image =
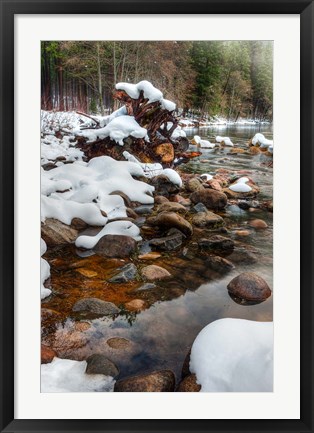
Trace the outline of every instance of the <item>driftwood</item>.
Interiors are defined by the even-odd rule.
[[[124,140],[124,147],[119,146],[108,137],[104,139],[98,139],[91,143],[86,143],[86,139],[82,136],[77,137],[78,142],[77,146],[83,150],[88,160],[96,156],[107,155],[114,157],[117,159],[123,159],[122,154],[123,150],[128,150],[142,162],[159,162],[168,167],[173,165],[175,158],[180,158],[184,155],[184,161],[189,159],[186,152],[189,146],[188,140],[184,137],[180,137],[176,139],[172,138],[172,134],[178,125],[178,121],[173,113],[163,108],[159,101],[151,102],[145,97],[141,90],[138,99],[133,99],[124,90],[114,90],[113,97],[126,107],[127,114],[134,117],[138,124],[142,127],[147,129],[147,133],[149,138],[149,142],[139,138],[135,138],[130,136]],[[99,124],[93,117],[80,112],[78,113],[90,118],[96,122],[95,128],[89,128],[98,130]],[[169,123],[173,125],[168,129]]]

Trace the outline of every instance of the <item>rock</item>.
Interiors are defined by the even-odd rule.
[[[165,202],[158,206],[158,212],[163,212],[163,211],[167,212],[171,212],[186,213],[186,209],[182,204],[175,202]]]
[[[152,213],[153,211],[153,205],[142,205],[135,208],[134,209],[135,213],[139,215],[148,215]]]
[[[148,280],[151,281],[163,279],[170,277],[171,275],[167,270],[161,267],[154,265],[150,265],[145,267],[142,269],[142,276]]]
[[[169,178],[162,174],[160,175],[155,177],[151,179],[151,183],[155,188],[155,194],[164,196],[168,197],[177,193],[180,189],[178,185],[174,185],[171,181],[170,183]]]
[[[76,269],[77,272],[84,276],[88,278],[90,278],[94,277],[98,275],[97,272],[84,268],[80,268]]]
[[[116,305],[110,302],[104,301],[97,298],[85,298],[81,299],[74,304],[72,311],[77,312],[87,313],[91,313],[99,315],[112,315],[117,314],[121,311]]]
[[[221,225],[225,222],[221,216],[215,214],[215,213],[208,211],[204,212],[200,212],[193,216],[192,221],[193,224],[198,227],[216,227]]]
[[[191,200],[187,198],[185,198],[177,194],[178,195],[173,196],[172,198],[173,202],[176,202],[181,204],[186,207],[191,205]]]
[[[161,257],[161,254],[157,252],[148,252],[150,253],[143,254],[138,256],[139,259],[142,260],[154,260]]]
[[[126,208],[126,212],[128,217],[135,219],[139,218],[138,217],[138,214],[131,208]]]
[[[115,337],[108,339],[106,343],[109,344],[107,345],[113,349],[121,350],[122,349],[126,349],[130,347],[131,346],[131,342],[128,340],[124,338],[118,337]]]
[[[212,179],[206,182],[209,186],[210,188],[215,190],[218,191],[222,191],[222,187],[218,180],[214,179]]]
[[[108,195],[119,195],[124,201],[124,203],[126,207],[131,207],[131,201],[127,195],[123,192],[119,190],[117,190],[112,192]]]
[[[258,230],[267,228],[268,226],[266,222],[260,219],[255,219],[250,221],[249,222],[249,226],[254,228]]]
[[[174,159],[174,149],[172,144],[170,143],[162,143],[158,145],[157,145],[154,150],[155,155],[159,156],[161,158],[161,162],[165,164],[171,164]]]
[[[199,212],[206,212],[208,211],[206,207],[203,203],[197,203],[193,208],[194,211],[198,213]]]
[[[175,377],[173,372],[169,370],[163,370],[159,371],[156,371],[148,374],[140,375],[117,381],[114,388],[114,392],[173,392],[175,387]]]
[[[193,232],[193,229],[191,224],[181,216],[174,212],[161,212],[156,217],[152,217],[147,219],[147,223],[152,225],[156,225],[160,227],[168,229],[174,227],[179,230],[187,236],[191,236]]]
[[[240,200],[242,201],[238,201],[238,205],[241,209],[246,210],[248,210],[250,207],[250,203],[246,202],[248,201]]]
[[[135,290],[135,292],[139,292],[144,291],[155,289],[157,287],[156,284],[152,283],[145,283]]]
[[[201,388],[201,385],[197,384],[196,379],[196,375],[194,374],[190,374],[190,375],[185,377],[180,383],[176,391],[179,392],[199,392]]]
[[[83,230],[87,228],[88,226],[88,224],[86,222],[79,218],[73,218],[71,222],[71,227],[77,230]]]
[[[264,279],[253,273],[249,272],[244,272],[231,280],[227,287],[229,293],[238,298],[243,299],[247,301],[260,302],[264,301],[271,296],[271,291],[268,285]]]
[[[214,235],[209,238],[200,239],[198,243],[201,248],[217,251],[229,251],[234,249],[234,241],[231,239],[218,235]]]
[[[119,371],[115,364],[103,355],[101,354],[94,354],[90,356],[86,359],[87,365],[85,373],[88,374],[103,374],[103,375],[115,377],[119,375]]]
[[[182,379],[191,374],[190,371],[189,367],[190,361],[191,349],[190,349],[185,358],[182,368],[181,375]]]
[[[160,204],[165,203],[170,201],[166,198],[167,197],[162,196],[155,196],[154,201],[156,204]]]
[[[219,210],[224,208],[227,204],[227,197],[224,193],[208,188],[209,189],[199,190],[191,194],[190,198],[192,202],[196,204],[197,203],[201,202],[202,203],[209,209]]]
[[[79,321],[81,322],[75,322],[73,325],[74,332],[75,331],[83,332],[86,331],[91,328],[91,324],[87,322]]]
[[[101,238],[93,249],[97,254],[103,256],[107,257],[124,258],[128,257],[136,251],[137,245],[136,241],[132,237],[128,236],[118,235],[112,235],[108,234]]]
[[[118,269],[121,271],[116,275],[109,279],[108,282],[113,283],[124,283],[134,279],[136,277],[137,273],[137,267],[132,263],[130,263]]]
[[[57,356],[56,352],[52,349],[49,347],[42,344],[41,347],[41,364],[46,364],[52,362],[52,361],[56,355]]]
[[[211,256],[207,258],[206,263],[208,267],[216,272],[221,273],[226,273],[231,271],[234,267],[233,263],[226,259],[219,256]]]
[[[228,257],[228,259],[232,261],[233,263],[246,264],[253,264],[257,262],[258,260],[257,256],[251,252],[242,247],[238,247],[233,250],[233,251]]]
[[[185,185],[186,189],[190,192],[194,192],[199,190],[200,189],[204,189],[202,182],[196,178],[192,178],[188,180]]]
[[[56,219],[48,218],[45,222],[41,224],[41,235],[43,239],[46,243],[48,247],[51,247],[71,243],[75,241],[78,235],[78,230],[75,229],[67,225]]]
[[[236,236],[242,237],[246,237],[250,235],[252,233],[248,230],[236,230],[235,233]]]
[[[226,208],[226,212],[227,212],[233,216],[239,218],[244,217],[248,214],[245,211],[238,206],[234,204],[232,205],[231,205]]]
[[[146,306],[146,302],[140,299],[135,299],[131,301],[130,301],[125,304],[126,309],[130,311],[142,311]]]
[[[179,230],[173,229],[177,232],[173,234],[165,237],[159,238],[150,239],[149,244],[157,249],[164,251],[171,251],[176,249],[180,247],[182,244],[185,237],[181,231]]]

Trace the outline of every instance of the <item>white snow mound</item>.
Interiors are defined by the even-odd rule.
[[[201,392],[272,392],[273,388],[273,322],[258,322],[240,319],[225,318],[213,322],[208,325],[199,333],[194,342],[191,350],[190,371],[196,374],[197,381],[201,386]]]

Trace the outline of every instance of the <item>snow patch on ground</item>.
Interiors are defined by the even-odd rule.
[[[226,318],[212,322],[199,333],[194,342],[191,350],[190,371],[196,374],[197,381],[202,387],[200,392],[271,392],[273,388],[273,322],[256,322],[247,320]]]
[[[41,393],[48,393],[71,392],[113,392],[115,381],[113,377],[100,374],[86,374],[85,372],[87,364],[86,361],[77,361],[65,359],[60,359],[55,357],[51,363],[41,365]]]

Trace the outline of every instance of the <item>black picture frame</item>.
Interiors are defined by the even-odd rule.
[[[57,432],[61,433],[76,432],[217,432],[313,432],[313,315],[313,237],[313,189],[312,184],[313,154],[313,127],[314,123],[313,102],[314,98],[313,73],[313,38],[314,6],[312,1],[296,0],[244,0],[240,1],[228,0],[197,0],[193,2],[176,0],[146,1],[120,0],[116,1],[96,0],[89,1],[69,0],[45,0],[22,1],[0,0],[1,56],[0,96],[1,108],[0,132],[1,136],[0,149],[1,178],[0,245],[1,286],[0,297],[1,344],[0,349],[0,432]],[[300,14],[301,28],[301,179],[301,351],[301,420],[248,420],[92,420],[30,420],[14,419],[14,140],[14,14],[120,14],[122,9],[124,14],[178,14],[205,14]]]

